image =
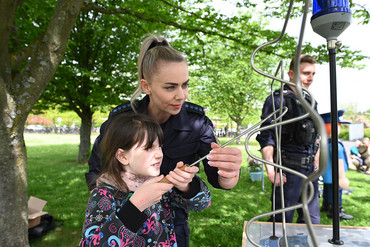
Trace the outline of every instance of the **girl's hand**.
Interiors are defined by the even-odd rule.
[[[161,175],[158,177],[156,177],[148,180],[143,183],[133,194],[129,200],[130,200],[132,204],[138,208],[141,212],[145,210],[147,208],[157,203],[161,200],[163,194],[164,194],[173,188],[173,184],[163,183],[158,182],[165,176]]]
[[[166,178],[179,190],[183,192],[185,192],[189,190],[190,186],[190,182],[193,180],[195,173],[199,171],[199,168],[195,166],[189,167],[185,166],[183,162],[178,162],[176,168],[167,175]]]

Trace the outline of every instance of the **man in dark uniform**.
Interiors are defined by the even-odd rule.
[[[281,149],[282,165],[288,167],[308,176],[318,169],[318,136],[313,122],[309,117],[302,120],[288,124],[282,125],[281,144]],[[276,186],[284,185],[284,206],[287,207],[301,203],[302,185],[303,179],[286,171],[283,175],[283,181],[280,181],[280,174],[276,175]],[[285,84],[283,94],[283,105],[287,107],[289,111],[283,116],[283,121],[302,115],[306,113],[299,101],[297,95],[296,88]],[[261,132],[256,138],[260,145],[263,159],[272,162],[277,163],[276,153],[276,143],[275,128],[271,128]],[[300,79],[302,87],[307,88],[312,84],[315,73],[315,66],[316,60],[312,57],[308,55],[301,55],[300,60]],[[318,186],[318,181],[313,181],[315,196],[308,205],[312,224],[320,224],[320,218]],[[280,107],[280,90],[276,90],[273,95],[268,97],[265,102],[262,112],[261,119],[264,119],[273,112],[273,99],[276,110]],[[280,209],[282,204],[280,191],[280,187],[272,191],[275,195],[275,209]],[[270,181],[274,184],[275,170],[273,166],[266,164],[266,170]],[[288,74],[291,82],[295,82],[294,75],[294,70],[295,62],[293,58],[291,62]],[[293,223],[294,210],[285,213],[287,223]],[[297,223],[304,223],[304,218],[302,209],[298,209],[298,216]],[[277,213],[275,220],[278,222],[282,222],[282,215]],[[262,125],[262,127],[271,124],[273,116]],[[311,104],[311,99],[308,94],[304,92],[305,99]],[[270,200],[273,201],[273,193]]]

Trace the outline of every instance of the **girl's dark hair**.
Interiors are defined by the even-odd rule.
[[[108,175],[114,184],[128,192],[128,188],[122,179],[120,173],[124,171],[123,166],[116,158],[116,153],[119,148],[127,151],[137,145],[141,145],[146,140],[145,148],[150,149],[157,138],[158,138],[160,147],[163,143],[163,133],[160,126],[153,118],[148,115],[140,114],[119,114],[108,124],[106,132],[100,144],[101,158],[101,164],[102,168],[101,175]]]

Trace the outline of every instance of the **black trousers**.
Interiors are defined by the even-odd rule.
[[[284,185],[284,206],[287,207],[295,205],[301,203],[302,187],[303,179],[297,176],[290,173],[286,173],[287,182]],[[313,224],[320,224],[319,194],[318,191],[318,180],[312,181],[314,189],[314,197],[308,205],[311,220]],[[281,199],[280,187],[276,187],[275,194],[275,205],[276,209],[280,209],[282,204]],[[314,172],[314,166],[312,163],[309,167],[309,170],[304,169],[300,169],[297,171],[307,176]],[[285,212],[285,214],[287,223],[292,223],[294,215],[294,210]],[[305,223],[303,212],[301,208],[297,209],[298,214],[297,223]],[[276,214],[275,218],[276,222],[282,222],[282,214]],[[272,217],[268,220],[272,222]],[[273,198],[271,194],[271,202]]]
[[[190,230],[188,222],[188,215],[184,210],[179,208],[175,208],[175,213],[174,211],[175,216],[174,220],[175,230],[177,245],[179,247],[189,247],[189,242]]]

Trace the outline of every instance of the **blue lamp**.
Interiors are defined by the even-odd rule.
[[[352,13],[349,6],[349,0],[313,0],[313,14],[311,18],[311,25],[314,31],[321,36],[328,40],[336,40],[339,35],[350,25],[352,18]]]

